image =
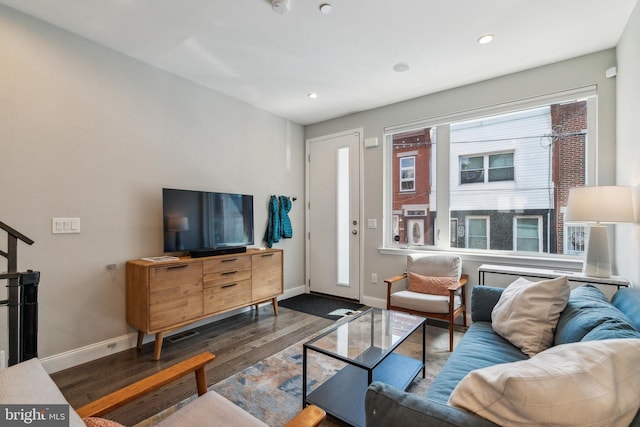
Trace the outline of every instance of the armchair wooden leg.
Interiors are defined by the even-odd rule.
[[[452,318],[449,323],[449,336],[450,352],[454,351],[453,350],[453,344],[454,326],[454,322]]]

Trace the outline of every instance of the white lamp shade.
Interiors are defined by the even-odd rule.
[[[607,223],[629,223],[634,221],[633,205],[631,188],[622,186],[593,186],[591,187],[579,187],[570,189],[567,204],[565,219],[566,222],[584,222]]]

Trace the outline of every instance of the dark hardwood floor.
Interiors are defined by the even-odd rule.
[[[153,361],[153,342],[145,344],[141,351],[134,348],[52,374],[53,379],[72,406],[76,408],[171,365],[204,351],[209,351],[217,356],[207,369],[208,386],[212,385],[301,340],[333,323],[334,321],[280,307],[278,316],[273,315],[272,305],[263,305],[258,311],[252,310],[194,329],[197,334],[176,342],[165,339],[160,360]],[[155,392],[110,413],[106,417],[128,426],[133,425],[195,394],[195,381],[191,374]]]

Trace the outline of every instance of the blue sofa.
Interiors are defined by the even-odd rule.
[[[366,425],[370,427],[381,426],[469,426],[478,427],[489,426],[496,427],[494,423],[470,412],[447,405],[449,396],[457,385],[470,371],[498,364],[529,359],[524,353],[493,331],[491,323],[491,313],[504,289],[486,286],[475,286],[472,291],[471,310],[473,322],[432,384],[424,397],[405,392],[383,383],[375,382],[368,387],[365,403]],[[640,289],[626,288],[618,290],[610,301],[599,289],[590,285],[585,285],[572,290],[568,304],[560,316],[554,336],[554,345],[581,341],[620,338],[640,338]],[[632,426],[640,426],[640,410],[635,417]]]

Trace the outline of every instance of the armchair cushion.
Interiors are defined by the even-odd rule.
[[[531,282],[523,278],[519,278],[508,286],[501,295],[492,312],[492,325],[496,333],[508,340],[526,354],[532,356],[548,348],[553,344],[554,334],[560,315],[566,306],[570,295],[570,288],[565,275],[558,278],[535,282]]]
[[[449,292],[448,288],[456,284],[458,280],[454,277],[448,277],[426,276],[409,271],[408,274],[408,290],[414,292],[436,295],[448,296]]]
[[[411,310],[429,313],[449,313],[449,296],[435,295],[427,294],[405,290],[393,293],[390,297],[391,306],[399,307]],[[461,297],[458,295],[454,295],[454,309],[461,305]]]
[[[407,272],[413,272],[424,276],[447,277],[454,277],[458,280],[461,276],[462,272],[462,263],[461,258],[457,256],[447,255],[412,254],[411,254],[407,256]]]
[[[184,427],[199,427],[209,425],[246,427],[267,427],[267,425],[222,396],[212,391],[210,391],[190,402],[159,422],[156,426],[161,427],[179,426]]]

